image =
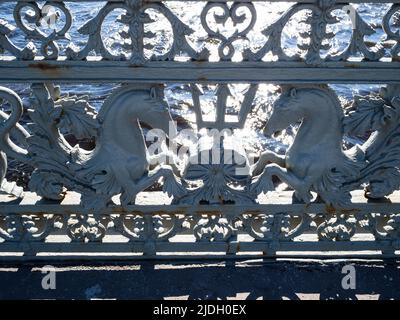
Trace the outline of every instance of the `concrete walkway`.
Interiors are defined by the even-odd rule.
[[[0,299],[173,299],[292,299],[400,299],[400,263],[395,261],[340,260],[330,261],[273,261],[254,260],[250,261],[181,262],[172,264],[164,262],[146,262],[94,264],[72,264],[56,265],[56,290],[42,290],[42,279],[47,274],[42,274],[42,265],[19,266],[15,265],[0,265]],[[342,267],[351,264],[356,268],[356,289],[344,290],[341,285],[343,277]]]

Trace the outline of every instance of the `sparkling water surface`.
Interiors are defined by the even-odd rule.
[[[265,84],[261,84],[258,91],[253,109],[246,123],[245,129],[239,133],[244,141],[246,149],[251,152],[258,152],[266,147],[277,152],[283,153],[292,140],[296,130],[296,126],[286,129],[280,136],[273,138],[268,138],[262,135],[260,130],[265,124],[271,111],[271,105],[278,95],[276,86]],[[206,2],[176,2],[172,1],[165,4],[182,20],[195,31],[188,39],[193,47],[198,49],[204,44],[211,52],[211,61],[218,61],[217,51],[218,43],[211,39],[207,39],[207,35],[200,23],[200,11]],[[267,3],[255,2],[258,15],[256,25],[248,35],[249,41],[239,41],[234,44],[238,53],[233,57],[233,61],[240,61],[240,52],[247,47],[255,50],[264,44],[266,39],[260,32],[277,19],[292,4],[284,3]],[[172,111],[180,127],[194,126],[194,117],[192,97],[186,84],[170,84],[166,89],[166,95]],[[77,31],[86,21],[94,17],[105,2],[94,3],[82,2],[66,2],[73,14],[74,20],[72,29],[69,33],[75,45],[83,48],[88,38],[82,35]],[[170,48],[172,36],[172,30],[167,20],[154,10],[147,11],[155,22],[148,24],[145,28],[156,34],[156,39],[146,40],[150,44],[156,45],[152,50],[146,50],[145,54],[149,56],[154,53],[161,54],[166,52]],[[69,84],[61,86],[63,94],[78,95],[89,95],[91,103],[99,110],[103,101],[117,84]],[[362,17],[377,30],[373,36],[366,37],[366,41],[385,41],[385,36],[381,26],[382,19],[391,4],[360,4],[355,6]],[[308,26],[302,21],[306,12],[299,12],[289,22],[284,31],[282,41],[286,53],[290,55],[296,53],[305,54],[297,48],[297,43],[305,41],[299,37],[301,32],[307,31]],[[329,41],[332,48],[322,54],[342,52],[348,45],[352,29],[351,20],[340,9],[336,13],[341,22],[329,27],[336,33],[336,37]],[[102,37],[107,46],[116,52],[122,52],[120,32],[124,26],[115,20],[124,10],[116,10],[107,17],[102,29]],[[379,90],[379,86],[373,85],[332,85],[344,104],[351,100],[354,94],[363,94]],[[215,86],[205,86],[202,98],[202,105],[205,115],[212,117],[215,112]],[[229,110],[234,114],[238,109],[248,86],[236,84],[229,86],[233,97],[228,100]],[[14,25],[13,14],[14,3],[0,3],[0,18],[5,20]],[[25,104],[29,105],[29,89],[28,84],[20,84],[8,85],[21,95]],[[229,37],[235,27],[229,19],[225,25],[214,26]],[[21,31],[17,30],[11,39],[21,47],[26,45],[27,41]],[[61,53],[68,44],[68,41],[64,40],[59,41]],[[56,26],[62,27],[64,19],[62,15]],[[43,27],[42,32],[52,32]],[[213,26],[212,15],[208,18]],[[267,56],[266,60],[275,58]]]

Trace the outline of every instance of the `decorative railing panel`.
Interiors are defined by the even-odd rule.
[[[48,1],[1,1],[0,8],[0,100],[6,111],[1,111],[0,139],[2,195],[0,199],[0,252],[23,252],[30,260],[57,253],[82,258],[82,254],[142,256],[187,255],[219,253],[234,256],[259,253],[269,256],[279,255],[335,253],[395,255],[400,246],[399,235],[400,142],[399,138],[400,96],[400,1],[371,1],[380,14],[377,22],[367,18],[362,0],[351,3],[331,0],[286,2],[244,1],[85,1]],[[261,129],[268,138],[291,126],[296,133],[286,152],[276,152],[263,143],[255,154],[241,138],[241,132]],[[87,96],[62,94],[63,83],[116,85],[98,108],[94,107]],[[34,169],[24,190],[5,179],[10,159]],[[165,92],[165,86],[179,83],[185,99],[176,107],[189,110],[177,125]],[[343,99],[332,84],[373,84],[381,89]],[[256,129],[248,122],[263,104],[270,109]],[[15,89],[15,83],[29,83],[30,98],[23,101]],[[92,8],[87,21],[77,24],[74,14],[85,6]],[[275,85],[275,96],[266,98],[264,84]]]

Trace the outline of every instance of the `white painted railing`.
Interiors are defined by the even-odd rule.
[[[369,1],[383,11],[381,24],[371,25],[358,10],[359,1],[303,0],[294,2],[272,20],[267,9],[283,3],[259,1],[182,1],[132,0],[86,1],[88,6],[101,2],[99,10],[76,30],[86,42],[77,39],[72,11],[67,6],[74,1],[1,1],[0,6],[12,7],[13,21],[0,10],[0,83],[0,97],[9,114],[2,112],[0,129],[1,177],[6,194],[0,197],[0,251],[13,258],[21,255],[27,259],[74,258],[153,257],[226,255],[230,257],[261,253],[266,256],[285,255],[314,255],[327,252],[331,255],[361,254],[394,256],[400,248],[400,200],[398,192],[400,185],[400,32],[400,1]],[[260,83],[279,85],[280,93],[274,104],[263,133],[271,135],[301,121],[296,137],[284,156],[267,150],[254,156],[242,144],[237,133],[245,127],[250,113],[262,103],[271,103],[257,98]],[[194,131],[177,130],[164,95],[164,85],[183,82],[182,88],[191,94],[196,126]],[[97,113],[85,97],[63,96],[55,83],[119,83]],[[24,193],[6,181],[7,157],[35,168]],[[354,98],[347,108],[330,84],[377,84],[382,86],[380,92]],[[304,20],[299,30],[298,50],[294,54],[283,42],[289,24],[301,13]],[[205,117],[201,86],[215,84],[215,118]],[[29,82],[32,96],[26,111],[18,94],[4,86]],[[231,84],[247,86],[233,114],[229,105]],[[121,26],[111,46],[104,33],[104,26],[109,20]],[[196,11],[197,25],[188,25],[183,14],[189,2]],[[349,43],[336,51],[335,39],[346,31]],[[96,147],[72,146],[71,135],[77,141],[93,139]],[[343,142],[344,136],[366,138],[366,142],[360,145]],[[368,40],[380,27],[385,35],[378,40]],[[184,148],[182,134],[195,141],[190,148]],[[288,191],[277,191],[277,180],[286,183]],[[30,118],[27,125],[18,124],[22,116]],[[156,139],[152,146],[144,142],[149,136]],[[156,130],[144,131],[144,124]]]

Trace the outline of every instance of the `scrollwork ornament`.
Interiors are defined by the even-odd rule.
[[[367,23],[364,21],[355,8],[349,6],[345,7],[342,5],[336,4],[334,0],[322,0],[314,4],[296,4],[291,7],[279,18],[262,32],[267,39],[264,45],[257,52],[253,52],[249,49],[243,50],[243,59],[246,61],[260,61],[269,52],[278,57],[278,61],[298,61],[302,60],[298,53],[288,56],[284,51],[282,45],[282,34],[286,25],[292,17],[300,11],[307,10],[311,12],[303,22],[310,24],[310,30],[299,35],[303,38],[310,39],[308,43],[298,45],[299,49],[306,51],[304,60],[307,64],[318,65],[325,61],[345,61],[359,53],[363,55],[365,60],[376,61],[384,56],[384,48],[378,44],[375,49],[370,49],[365,42],[364,37],[374,34],[375,30]],[[340,53],[333,55],[328,55],[323,59],[321,56],[321,50],[329,50],[330,44],[323,44],[324,40],[329,40],[336,36],[333,32],[327,32],[327,25],[337,23],[338,19],[332,13],[336,10],[342,10],[349,8],[346,12],[351,18],[353,25],[353,32],[349,44],[345,50]]]
[[[292,56],[288,56],[284,51],[282,47],[282,35],[284,28],[291,18],[294,15],[302,10],[313,9],[313,5],[305,4],[296,4],[291,7],[279,18],[268,27],[261,32],[267,39],[264,45],[257,51],[253,52],[248,48],[244,50],[243,55],[243,59],[246,61],[261,61],[268,52],[270,52],[275,56],[281,61],[297,61],[301,60],[300,55],[296,54]]]
[[[66,223],[67,233],[71,240],[75,242],[99,242],[103,239],[106,234],[107,227],[101,221],[101,216],[97,215],[83,215],[79,214],[77,215],[68,217]]]
[[[23,148],[27,145],[27,140],[29,139],[30,135],[24,127],[18,124],[18,122],[23,112],[23,108],[22,101],[18,95],[13,91],[4,87],[0,87],[0,100],[6,102],[10,105],[11,109],[10,115],[0,110],[0,186],[1,190],[19,197],[23,197],[23,189],[15,185],[15,183],[10,183],[5,179],[8,167],[8,155],[15,159],[22,162],[30,163],[31,160],[26,149]],[[17,144],[22,144],[22,147],[21,147]]]
[[[390,24],[391,19],[395,16],[396,12],[398,15],[400,12],[400,5],[398,4],[393,4],[386,14],[385,15],[383,19],[382,26],[387,35],[387,40],[392,40],[396,41],[396,43],[391,49],[391,54],[393,59],[395,60],[399,60],[400,58],[399,56],[400,52],[400,31],[393,31]]]
[[[375,48],[371,49],[368,47],[364,39],[367,36],[373,35],[376,32],[373,27],[366,22],[362,18],[355,8],[350,8],[347,12],[351,19],[353,26],[353,30],[349,45],[347,47],[343,52],[335,55],[328,55],[326,58],[327,61],[344,61],[348,60],[351,56],[355,56],[359,53],[363,55],[364,60],[373,61],[377,61],[382,58],[385,54],[385,49],[379,44],[376,45]]]
[[[36,215],[26,215],[11,214],[0,217],[0,238],[10,242],[27,242],[44,241],[48,236],[53,231],[61,228],[62,224],[59,216],[50,214]]]
[[[348,241],[352,238],[356,231],[357,221],[354,216],[339,213],[337,214],[328,214],[324,217],[325,221],[320,224],[317,228],[318,237],[320,241]]]
[[[121,3],[108,3],[103,7],[102,7],[97,15],[92,19],[87,22],[82,26],[78,30],[79,34],[86,35],[89,37],[87,43],[85,47],[81,49],[77,48],[74,44],[70,44],[66,50],[66,55],[68,59],[73,60],[85,60],[93,49],[98,55],[99,53],[104,60],[112,60],[116,61],[127,60],[126,55],[122,54],[116,55],[112,54],[106,47],[102,39],[101,34],[101,28],[104,21],[108,14],[117,9],[123,9],[127,10],[129,8],[127,6]]]
[[[206,48],[197,53],[190,45],[186,39],[187,36],[193,33],[193,30],[181,21],[162,3],[146,3],[142,1],[135,0],[124,3],[107,3],[99,12],[97,16],[87,22],[78,30],[81,34],[89,36],[86,46],[82,49],[78,49],[72,43],[67,49],[66,54],[69,60],[81,60],[86,59],[91,51],[93,50],[105,60],[123,61],[128,60],[134,65],[142,65],[148,60],[144,55],[144,38],[152,38],[156,35],[151,32],[144,32],[144,24],[153,22],[145,11],[149,9],[153,9],[165,16],[171,25],[173,33],[172,45],[170,50],[166,53],[161,55],[152,55],[149,60],[156,60],[160,61],[171,60],[176,56],[182,52],[187,54],[191,59],[198,60],[203,60],[207,59],[209,54]],[[128,26],[128,31],[120,31],[121,38],[128,40],[129,44],[123,46],[126,52],[118,54],[114,54],[106,47],[101,36],[101,29],[105,19],[110,13],[117,9],[123,9],[127,12],[122,15],[119,21]]]
[[[72,15],[70,11],[63,2],[47,1],[41,8],[37,2],[18,2],[14,8],[14,19],[19,29],[23,31],[28,39],[37,40],[41,42],[40,52],[46,60],[56,60],[59,56],[59,47],[57,43],[57,40],[65,39],[70,40],[68,33],[72,25]],[[43,19],[52,20],[58,20],[58,13],[56,12],[54,17],[47,17],[48,11],[44,9],[49,7],[58,9],[65,15],[65,22],[63,26],[59,31],[55,29],[47,36],[39,27]],[[28,8],[33,12],[28,16],[29,20],[36,26],[32,27],[23,21],[23,10]]]
[[[241,229],[252,237],[257,241],[276,241],[280,240],[285,241],[291,241],[296,237],[300,235],[304,232],[309,229],[313,222],[311,216],[307,214],[302,214],[300,222],[296,225],[295,224],[293,216],[286,214],[271,214],[255,212],[247,212],[240,217],[240,221],[242,221],[242,227]]]
[[[154,242],[166,241],[174,236],[183,229],[184,217],[178,213],[174,214],[160,212],[153,215],[132,212],[126,215],[116,215],[111,218],[115,229],[117,231],[122,235],[126,237],[131,241],[141,242],[145,242],[149,241]]]
[[[203,27],[208,34],[210,38],[214,38],[220,40],[221,42],[218,49],[219,58],[223,61],[230,61],[235,53],[235,49],[233,45],[234,42],[240,40],[248,40],[247,35],[253,28],[256,22],[257,17],[257,13],[253,3],[249,2],[235,2],[229,7],[227,3],[212,2],[208,2],[201,12],[201,22]],[[207,20],[208,13],[215,8],[220,8],[224,12],[220,15],[214,13],[215,22],[218,24],[225,24],[228,19],[232,20],[234,26],[244,24],[248,19],[248,24],[240,32],[237,28],[230,36],[226,36],[218,30],[213,30],[210,26]],[[245,8],[247,9],[250,17],[248,18],[246,14],[238,14],[239,10]]]
[[[365,213],[357,217],[357,221],[360,227],[369,232],[374,236],[375,240],[390,240],[396,243],[398,243],[400,236],[400,214],[385,214],[369,213]]]
[[[225,217],[220,214],[215,214],[211,213],[206,215],[202,214],[193,217],[193,232],[195,236],[197,241],[204,242],[224,242],[229,240],[232,236],[236,234],[236,229],[234,225],[232,217]]]
[[[168,20],[171,25],[173,34],[172,43],[171,47],[169,51],[161,55],[153,54],[150,58],[151,61],[172,61],[177,56],[182,53],[186,54],[190,59],[198,61],[207,61],[210,54],[208,50],[204,47],[199,51],[194,50],[187,40],[186,37],[194,33],[194,30],[177,18],[171,10],[166,6],[162,3],[148,3],[144,8],[144,10],[153,9],[162,14]],[[148,35],[149,38],[154,35]]]

